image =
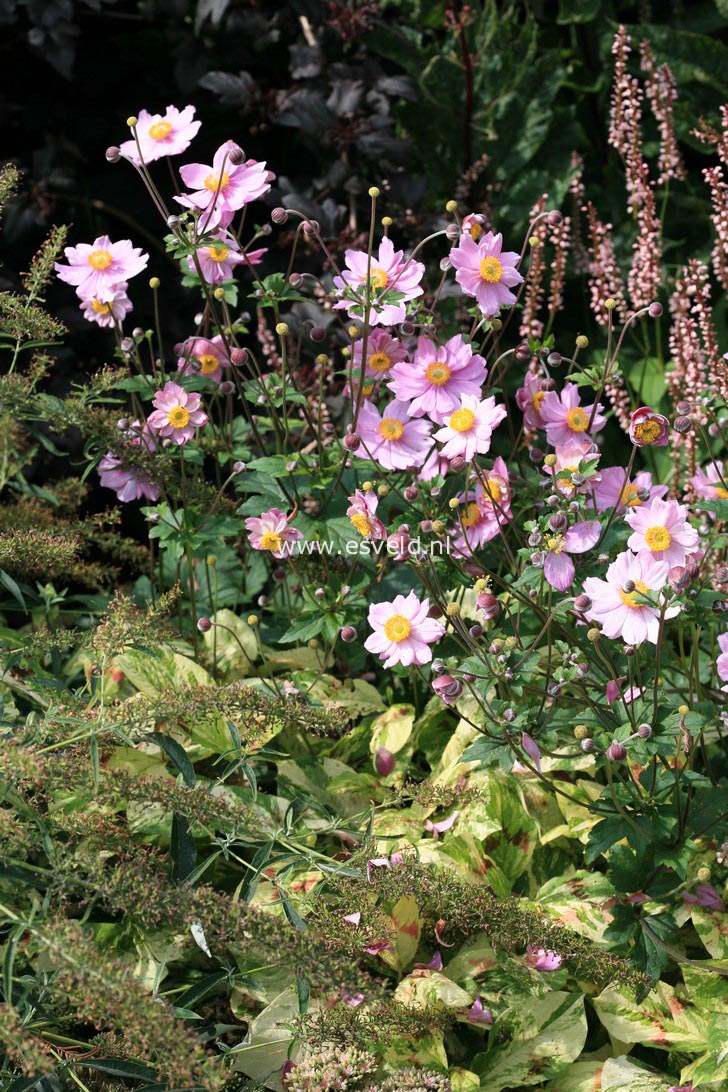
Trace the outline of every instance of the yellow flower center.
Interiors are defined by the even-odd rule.
[[[379,426],[379,432],[383,439],[390,441],[395,441],[400,440],[404,432],[404,426],[402,422],[395,418],[389,417],[383,419]]]
[[[449,379],[451,375],[451,371],[448,365],[442,361],[435,361],[427,367],[425,375],[429,382],[436,386],[443,386]]]
[[[504,490],[498,480],[493,477],[488,477],[484,483],[484,492],[492,503],[499,503],[503,495]]]
[[[108,268],[111,264],[113,260],[111,252],[105,249],[96,249],[91,252],[87,259],[88,264],[94,269],[98,271],[102,271]]]
[[[475,222],[469,227],[468,231],[470,235],[475,242],[479,238],[482,233],[482,228],[481,223]]]
[[[449,420],[449,427],[454,430],[461,433],[469,431],[475,422],[475,413],[468,408],[463,407],[453,412]]]
[[[92,308],[95,313],[100,314],[109,314],[111,311],[111,303],[101,301],[95,298],[92,303]]]
[[[356,513],[350,516],[350,521],[354,527],[362,537],[367,537],[371,532],[371,523],[363,513]]]
[[[461,517],[462,525],[466,528],[471,528],[477,524],[481,517],[480,509],[476,503],[469,503]]]
[[[276,532],[270,531],[265,531],[260,538],[260,548],[274,552],[281,552],[283,545],[283,541],[281,535]]]
[[[225,261],[229,253],[229,248],[221,244],[217,244],[208,248],[208,255],[211,260],[219,263]]]
[[[634,507],[641,506],[642,502],[638,495],[638,486],[632,483],[625,486],[621,493],[619,502],[626,507]]]
[[[172,131],[173,127],[169,121],[162,120],[162,121],[157,122],[150,127],[148,132],[150,137],[155,140],[160,141],[166,139]]]
[[[565,549],[565,536],[559,534],[546,540],[546,547],[549,552],[559,554]]]
[[[538,391],[532,396],[531,400],[531,404],[534,410],[537,412],[539,411],[545,395],[546,391]]]
[[[655,552],[663,551],[669,548],[672,540],[669,532],[665,526],[655,526],[649,528],[645,534],[645,542],[649,549]]]
[[[638,580],[634,582],[636,587],[631,593],[624,592],[621,588],[619,593],[623,604],[631,608],[637,609],[641,609],[648,604],[638,602],[638,595],[648,593],[650,590],[644,582]]]
[[[490,256],[481,260],[480,265],[480,274],[483,280],[489,283],[497,283],[501,280],[503,273],[503,267],[501,262],[496,256]]]
[[[384,372],[390,369],[392,362],[390,357],[386,353],[379,351],[371,355],[369,359],[369,367],[376,372]]]
[[[229,183],[229,173],[223,173],[222,176],[214,174],[211,174],[206,177],[204,183],[205,188],[214,193],[218,191],[218,187],[222,193]]]
[[[568,411],[566,417],[567,426],[573,431],[580,433],[587,430],[589,421],[588,416],[582,408],[576,407]]]
[[[638,423],[634,428],[635,436],[644,444],[649,445],[655,442],[660,435],[661,429],[659,422],[653,419],[646,420],[648,421]]]
[[[714,486],[715,499],[728,499],[728,489],[722,486]]]
[[[402,615],[396,614],[391,617],[384,625],[384,632],[388,639],[396,643],[399,643],[407,638],[411,632],[411,624],[409,620]]]
[[[387,287],[389,279],[387,272],[380,267],[371,266],[370,271],[370,277],[369,279],[371,287],[375,289],[383,289]],[[361,279],[366,282],[366,276]]]
[[[198,358],[200,366],[200,375],[209,375],[215,372],[219,366],[219,361],[217,357],[211,354],[204,354]]]
[[[174,429],[183,429],[188,423],[191,416],[185,407],[178,405],[169,410],[168,415],[168,422]]]

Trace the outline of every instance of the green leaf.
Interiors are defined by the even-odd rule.
[[[174,863],[173,876],[175,880],[182,881],[192,872],[195,867],[197,855],[194,840],[191,834],[188,820],[186,816],[178,812],[173,812],[170,851]]]
[[[191,788],[195,783],[196,778],[193,766],[183,747],[174,739],[159,732],[149,733],[148,738],[154,742],[165,752],[182,775],[186,785]]]

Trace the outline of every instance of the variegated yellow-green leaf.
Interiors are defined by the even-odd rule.
[[[398,1003],[425,1009],[458,1009],[471,1004],[473,1000],[468,993],[449,978],[440,973],[426,970],[414,971],[400,982],[393,997]]]
[[[665,1049],[677,1046],[689,1051],[703,1051],[707,1029],[705,1016],[694,1006],[679,998],[668,984],[660,982],[644,1001],[638,1004],[625,992],[614,986],[607,988],[593,1000],[594,1007],[601,1021],[611,1036],[623,1043],[633,1044],[642,1043]]]
[[[670,1086],[674,1086],[674,1080],[636,1064],[626,1057],[607,1059],[602,1066],[600,1092],[667,1092]]]
[[[702,907],[694,906],[691,911],[692,922],[701,941],[711,956],[720,959],[728,959],[728,922],[725,914],[717,911],[710,911]]]
[[[375,719],[372,725],[372,733],[370,743],[370,749],[373,755],[380,746],[395,755],[405,746],[410,738],[415,720],[415,712],[413,706],[406,704],[399,704],[391,707]]]
[[[275,1071],[281,1068],[287,1058],[293,1039],[293,1025],[299,1014],[298,994],[295,988],[291,987],[279,994],[251,1023],[246,1041],[232,1050],[234,1060],[233,1069],[259,1081],[264,1080]]]
[[[478,1076],[470,1070],[455,1067],[449,1070],[449,1078],[452,1092],[479,1092],[480,1087],[480,1080]]]
[[[412,961],[419,946],[421,927],[418,907],[414,896],[406,895],[400,898],[391,911],[390,916],[391,928],[394,934],[393,941],[393,950],[383,950],[380,954],[381,959],[391,966],[401,970],[407,967]]]

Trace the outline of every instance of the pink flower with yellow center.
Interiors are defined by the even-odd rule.
[[[148,424],[160,437],[171,439],[180,446],[193,438],[196,429],[207,423],[208,417],[200,408],[200,394],[187,392],[174,382],[168,381],[162,391],[157,392],[153,399],[154,411],[149,415]]]
[[[462,219],[461,226],[462,232],[469,235],[476,243],[482,235],[484,230],[483,226],[486,218],[483,214],[475,213],[469,213]]]
[[[290,557],[294,550],[294,544],[304,538],[302,532],[290,526],[289,521],[291,517],[274,508],[262,513],[260,517],[250,517],[245,520],[250,544],[254,550],[268,552],[275,558],[280,559]]]
[[[475,490],[460,498],[461,504],[457,511],[458,525],[452,539],[453,553],[468,555],[500,533],[500,529],[512,519],[511,504],[511,492],[506,464],[500,456],[494,460],[493,470],[480,470],[482,481],[478,482]]]
[[[629,435],[632,442],[635,446],[666,446],[668,442],[669,430],[669,420],[661,414],[655,412],[649,407],[640,407],[632,414],[629,429]]]
[[[383,659],[383,666],[388,669],[399,663],[405,666],[422,665],[433,660],[430,646],[445,634],[445,625],[430,616],[430,599],[420,601],[413,590],[406,597],[398,594],[393,601],[371,605],[368,614],[369,624],[373,631],[363,645],[368,651],[378,655]]]
[[[369,298],[368,319],[370,326],[382,325],[392,326],[402,322],[406,317],[406,303],[422,295],[421,281],[426,267],[421,263],[405,259],[403,251],[395,251],[391,240],[385,237],[381,242],[377,254],[372,256],[370,262],[366,251],[345,250],[346,269],[333,279],[334,286],[342,297],[335,305],[336,309],[346,310],[351,317],[365,321],[367,281],[369,286]],[[398,298],[393,298],[393,293],[398,294]]]
[[[224,369],[230,367],[230,361],[221,335],[216,335],[212,339],[202,338],[189,338],[178,347],[179,356],[177,364],[178,370],[182,375],[197,375],[217,383],[222,381]]]
[[[115,287],[113,298],[107,302],[94,297],[84,298],[80,305],[81,310],[85,319],[102,327],[112,327],[119,323],[133,310],[133,306],[126,293],[127,283],[123,281]]]
[[[728,684],[728,632],[718,636],[718,642],[721,653],[717,658],[716,663],[717,672],[719,677],[724,683]],[[728,685],[724,685],[721,689],[728,692]]]
[[[478,454],[485,454],[489,451],[493,431],[506,415],[505,407],[496,405],[495,397],[489,397],[482,401],[475,395],[465,395],[461,400],[458,408],[445,417],[445,425],[434,434],[434,438],[443,444],[442,454],[450,460],[459,456],[470,462]]]
[[[545,377],[540,374],[527,373],[522,387],[516,391],[516,403],[524,415],[524,427],[529,430],[533,430],[546,427],[541,415],[541,405],[546,392],[544,388]]]
[[[385,380],[389,378],[395,365],[405,360],[407,356],[407,349],[405,345],[385,330],[378,328],[370,331],[367,341],[365,378],[375,380]],[[355,385],[361,377],[362,354],[364,346],[363,337],[354,342],[352,349],[352,377]]]
[[[203,230],[214,230],[217,226],[228,227],[236,211],[267,193],[275,176],[267,170],[265,162],[257,162],[253,158],[237,165],[231,162],[230,153],[239,149],[233,141],[226,141],[215,153],[212,166],[195,163],[182,166],[180,172],[183,182],[194,192],[175,197],[176,201],[186,207],[204,214],[200,216],[200,225]]]
[[[362,447],[356,451],[357,457],[370,458],[386,469],[408,469],[422,464],[431,446],[430,436],[433,426],[427,421],[410,418],[408,403],[393,399],[381,412],[370,401],[365,401],[362,405],[357,426],[357,434],[362,442]]]
[[[626,550],[607,568],[606,579],[591,577],[584,581],[583,587],[592,604],[584,616],[600,625],[604,636],[611,639],[622,638],[626,644],[635,645],[645,642],[657,643],[660,625],[660,607],[657,595],[666,584],[669,570],[667,562],[656,560],[649,552],[638,555]],[[666,620],[680,613],[680,605],[662,606]]]
[[[591,434],[599,431],[606,425],[606,419],[600,411],[604,408],[601,404],[596,407],[596,413],[593,405],[581,407],[577,384],[566,383],[561,392],[547,391],[541,403],[540,411],[546,432],[548,443],[555,447],[566,446],[576,440],[588,440]]]
[[[625,516],[625,520],[633,530],[633,534],[628,538],[627,546],[637,554],[650,553],[656,560],[666,562],[670,567],[684,565],[687,556],[697,548],[699,541],[698,533],[687,521],[688,509],[674,500],[665,500],[656,498],[647,505],[630,509]]]
[[[450,261],[456,272],[456,280],[465,294],[475,297],[479,307],[485,317],[494,317],[502,306],[509,306],[516,302],[516,297],[510,289],[522,283],[523,278],[516,268],[520,261],[520,256],[515,252],[503,252],[502,247],[502,235],[490,231],[475,240],[470,233],[463,234],[457,246],[450,250]]]
[[[120,502],[127,503],[143,497],[153,502],[159,499],[160,491],[159,486],[150,479],[147,469],[133,465],[123,456],[109,450],[98,463],[98,470],[101,486],[115,491]],[[148,426],[142,426],[139,420],[134,420],[124,434],[122,439],[129,450],[143,446],[151,454],[156,448],[154,437]]]
[[[723,462],[715,459],[704,468],[699,468],[696,473],[690,478],[690,482],[696,495],[701,498],[708,500],[720,499],[724,500],[728,499],[728,482]]]
[[[626,509],[640,507],[647,502],[639,495],[644,491],[649,491],[648,501],[665,496],[668,491],[667,485],[653,485],[652,474],[646,471],[639,472],[631,482],[627,479],[623,467],[608,467],[602,469],[591,479],[590,486],[593,490],[597,511],[601,512],[614,507],[620,512]]]
[[[555,484],[556,489],[564,496],[571,497],[578,492],[587,492],[590,487],[591,479],[587,479],[580,487],[573,484],[572,475],[579,472],[580,466],[586,469],[584,465],[597,461],[599,457],[598,452],[593,452],[591,443],[588,439],[583,441],[577,440],[570,441],[568,446],[557,448],[555,455],[555,462],[551,468],[544,467],[544,471]]]
[[[353,496],[348,497],[350,505],[347,509],[346,513],[352,525],[363,538],[374,540],[380,540],[387,537],[387,531],[381,520],[375,516],[379,501],[377,495],[372,491],[366,491],[356,490]]]
[[[419,337],[412,363],[405,362],[396,365],[392,370],[389,386],[398,399],[411,400],[410,409],[411,416],[418,417],[426,414],[437,423],[442,424],[446,416],[456,410],[462,397],[466,395],[478,396],[487,376],[486,362],[483,357],[473,352],[460,335],[455,335],[441,347],[427,337]]]
[[[601,524],[597,521],[584,521],[575,524],[563,534],[555,534],[547,536],[544,541],[543,548],[545,555],[543,570],[545,579],[555,590],[564,591],[571,587],[575,577],[575,566],[570,554],[581,554],[593,548],[599,539],[601,532]]]
[[[202,122],[194,120],[195,106],[189,105],[180,110],[170,104],[164,114],[151,114],[145,109],[139,110],[136,130],[139,146],[134,138],[120,144],[120,152],[138,166],[140,165],[139,148],[144,162],[148,163],[166,156],[179,155],[187,149],[199,130]]]
[[[54,267],[60,280],[76,287],[77,295],[82,299],[95,299],[101,303],[113,301],[119,286],[143,270],[148,264],[148,255],[133,246],[130,240],[112,241],[105,235],[96,238],[92,244],[81,244],[63,249],[69,264],[56,262]]]
[[[240,251],[234,238],[223,232],[214,239],[207,242],[196,250],[195,256],[189,255],[186,260],[188,268],[192,273],[198,273],[197,262],[200,267],[202,278],[206,283],[217,285],[229,280],[233,277],[235,267],[242,264],[246,264],[246,258]]]

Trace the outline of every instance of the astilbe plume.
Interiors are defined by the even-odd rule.
[[[539,339],[543,333],[544,325],[539,316],[545,292],[545,284],[544,280],[546,267],[544,247],[548,234],[548,226],[544,217],[538,220],[532,232],[532,238],[537,241],[530,248],[530,258],[526,280],[521,321],[519,331],[521,337]],[[533,221],[544,212],[548,199],[548,194],[542,194],[530,210],[529,220]]]
[[[640,44],[640,54],[641,66],[646,75],[645,82],[646,93],[654,116],[660,130],[660,148],[658,164],[658,184],[662,185],[671,179],[682,180],[686,177],[686,170],[677,143],[674,125],[674,106],[677,99],[677,91],[675,78],[668,64],[664,63],[658,67],[648,40],[643,39]]]
[[[568,257],[571,249],[571,218],[564,216],[559,223],[553,226],[551,233],[551,239],[554,249],[554,253],[551,263],[551,278],[548,302],[548,311],[550,320],[563,309],[564,301],[564,287]]]
[[[723,288],[728,291],[728,189],[723,170],[720,164],[703,170],[703,175],[710,189],[712,205],[712,220],[715,232],[715,236],[711,255],[714,273]]]
[[[590,260],[589,271],[589,282],[591,297],[591,309],[600,324],[606,326],[609,321],[609,311],[605,306],[606,299],[611,298],[616,302],[615,314],[623,323],[626,319],[626,308],[622,276],[615,252],[612,234],[612,225],[603,223],[599,218],[592,202],[588,201],[584,209],[587,216]]]
[[[647,165],[641,160],[640,176],[642,181],[641,190],[641,197],[637,213],[637,234],[633,247],[633,256],[628,278],[628,291],[632,309],[637,310],[648,307],[657,297],[660,286],[662,247],[662,230],[660,220],[657,214],[654,190],[649,181]]]

